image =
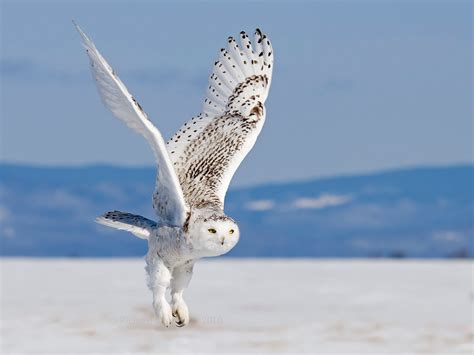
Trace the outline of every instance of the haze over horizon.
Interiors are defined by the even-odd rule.
[[[257,143],[236,174],[232,186],[370,172],[402,167],[472,164],[472,3],[465,1],[440,3],[306,2],[251,3],[185,2],[135,2],[133,9],[125,3],[96,3],[41,1],[2,1],[1,100],[1,162],[42,165],[71,166],[105,163],[121,166],[150,166],[154,164],[152,153],[144,140],[115,119],[102,105],[89,73],[88,61],[70,20],[74,18],[91,37],[165,137],[170,137],[181,124],[200,111],[210,70],[220,47],[225,46],[227,36],[261,27],[272,39],[276,57],[274,77],[267,106],[267,122]]]
[[[308,182],[351,177],[360,177],[409,171],[413,170],[462,168],[465,167],[474,167],[474,162],[461,162],[459,163],[435,164],[422,164],[416,165],[398,166],[362,171],[339,172],[302,177],[303,178],[265,180],[254,182],[236,181],[232,180],[229,189],[232,190],[237,189],[276,185],[296,184]],[[31,169],[72,170],[76,170],[80,171],[85,169],[96,168],[129,169],[132,171],[137,170],[150,170],[155,171],[155,163],[139,165],[135,164],[103,163],[99,162],[70,164],[52,164],[30,163],[4,161],[0,160],[0,167],[15,167]]]

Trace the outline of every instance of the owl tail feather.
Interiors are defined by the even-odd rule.
[[[136,236],[142,239],[148,239],[152,231],[157,225],[157,223],[153,221],[141,216],[123,212],[117,211],[113,211],[105,213],[101,216],[97,217],[95,221],[100,224],[121,230],[125,230],[130,232]]]

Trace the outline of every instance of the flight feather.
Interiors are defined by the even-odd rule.
[[[245,31],[239,34],[240,44],[232,37],[228,38],[227,47],[221,49],[210,77],[201,113],[184,124],[167,143],[167,148],[181,184],[186,201],[191,207],[210,205],[223,209],[225,195],[231,179],[240,164],[253,146],[261,130],[265,120],[265,102],[270,88],[273,66],[273,52],[271,43],[267,36],[257,29],[254,36],[254,45]]]
[[[83,43],[90,60],[91,70],[103,102],[117,118],[124,122],[132,129],[146,138],[154,153],[158,169],[155,192],[153,196],[153,205],[158,216],[161,220],[166,221],[173,225],[182,225],[186,219],[188,208],[179,181],[172,164],[162,135],[149,119],[138,102],[129,92],[112,68],[98,51],[94,44],[80,28],[75,25],[83,40]]]

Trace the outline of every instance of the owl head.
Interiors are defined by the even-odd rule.
[[[215,212],[214,212],[201,215],[189,223],[189,234],[193,244],[194,249],[201,252],[203,256],[215,256],[224,254],[231,250],[237,243],[239,239],[239,230],[238,226],[234,220],[226,215]]]

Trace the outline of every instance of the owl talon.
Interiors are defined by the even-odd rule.
[[[167,327],[167,329],[170,325],[172,321],[172,313],[170,305],[165,301],[161,301],[153,304],[156,316],[158,317],[163,326]]]
[[[186,303],[181,299],[173,304],[173,310],[172,315],[176,318],[175,323],[177,327],[181,327],[186,326],[189,322],[189,312]]]

